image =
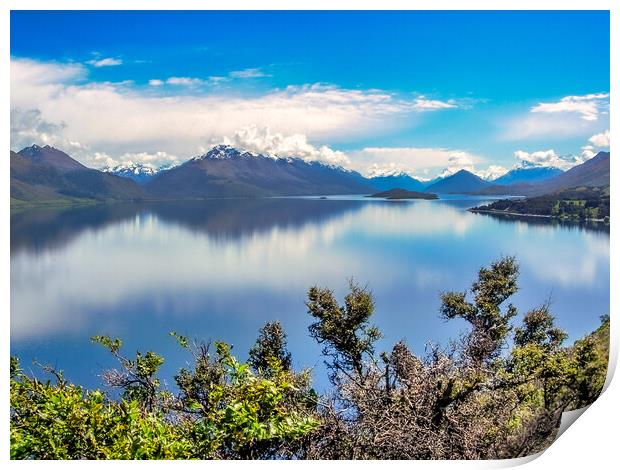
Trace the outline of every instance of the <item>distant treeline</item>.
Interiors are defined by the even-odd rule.
[[[397,342],[390,351],[377,353],[375,347],[382,333],[370,323],[375,303],[369,291],[352,282],[342,305],[328,288],[311,287],[306,304],[313,321],[309,328],[310,336],[322,345],[332,390],[320,396],[311,387],[309,370],[294,371],[283,328],[276,321],[264,325],[246,363],[237,361],[227,344],[193,342],[177,333],[170,334],[193,360],[175,376],[176,394],[162,386],[157,374],[165,359],[154,352],[138,353],[133,358],[122,354],[122,340],[101,336],[91,338],[108,349],[120,366],[103,374],[107,385],[121,390],[120,399],[102,390],[89,391],[67,381],[60,371],[42,365],[52,378],[44,382],[24,372],[16,358],[10,358],[10,446],[12,459],[492,459],[525,456],[545,449],[555,438],[563,412],[587,406],[599,396],[606,378],[609,349],[609,318],[605,316],[597,330],[565,348],[566,333],[556,326],[547,304],[530,310],[516,323],[517,309],[507,301],[517,290],[518,267],[514,259],[507,256],[480,270],[469,291],[443,293],[440,314],[445,319],[463,318],[469,326],[466,332],[447,347],[429,346],[425,357],[414,354],[404,342]]]
[[[579,187],[541,196],[522,199],[507,199],[494,202],[490,204],[471,209],[474,212],[486,212],[546,216],[563,219],[584,221],[589,220],[609,221],[610,211],[610,186],[603,187]]]

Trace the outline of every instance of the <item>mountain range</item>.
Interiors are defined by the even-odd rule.
[[[187,198],[222,197],[247,197],[330,194],[363,194],[374,191],[367,180],[359,173],[316,161],[308,161],[298,158],[282,158],[241,151],[227,145],[218,145],[205,154],[191,159],[179,166],[161,173],[144,186],[150,193],[158,197]]]
[[[155,167],[138,163],[130,163],[118,165],[112,167],[108,166],[101,169],[102,172],[130,179],[141,185],[145,184],[159,174],[160,172],[165,171],[174,167],[174,165],[167,165],[159,167]]]
[[[404,173],[366,178],[354,171],[316,161],[307,161],[300,158],[270,156],[239,150],[230,146],[220,145],[175,167],[155,169],[146,165],[134,164],[98,170],[88,168],[57,148],[34,145],[17,152],[10,151],[11,191],[11,203],[16,205],[24,203],[61,203],[116,200],[195,199],[222,197],[251,197],[350,194],[368,194],[398,188],[417,192],[504,195],[538,195],[578,186],[604,186],[609,184],[609,152],[601,152],[591,159],[565,172],[554,168],[524,168],[512,170],[496,180],[487,181],[468,171],[462,170],[443,178],[424,183]]]
[[[477,191],[476,194],[493,195],[507,195],[538,196],[580,186],[591,187],[602,187],[610,184],[610,152],[599,152],[595,156],[583,163],[553,177],[542,181],[534,182],[523,182],[514,184],[504,185],[493,184]]]
[[[553,167],[529,167],[525,168],[516,168],[509,171],[503,175],[493,180],[492,183],[498,185],[506,185],[526,183],[536,183],[550,179],[563,173],[563,170]]]

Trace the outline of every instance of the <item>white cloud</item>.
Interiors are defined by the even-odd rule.
[[[98,67],[115,66],[120,65],[124,62],[120,59],[116,58],[112,58],[110,57],[111,58],[95,59],[91,60],[87,62],[89,64],[95,66],[93,67]]]
[[[347,153],[351,160],[351,167],[366,175],[376,176],[404,172],[415,177],[425,176],[443,170],[443,175],[449,175],[463,168],[473,170],[474,164],[483,160],[481,157],[465,151],[441,148],[407,147],[369,147],[361,150]]]
[[[593,156],[586,153],[579,156],[575,155],[559,155],[553,149],[545,150],[530,152],[526,152],[518,149],[514,154],[519,161],[518,167],[556,167],[565,170],[582,163]]]
[[[178,164],[180,159],[176,156],[162,151],[151,152],[124,153],[114,157],[104,152],[93,151],[89,146],[65,136],[66,126],[62,123],[53,123],[42,119],[40,111],[36,109],[32,109],[24,111],[15,107],[11,112],[11,148],[16,151],[33,144],[50,145],[63,150],[81,161],[88,166],[97,168],[107,166],[113,166],[132,162],[146,164],[156,167],[169,164]]]
[[[488,168],[480,170],[474,171],[475,174],[482,178],[486,180],[493,180],[507,173],[508,170],[504,167],[499,165],[490,165]]]
[[[37,143],[37,144],[56,145],[62,133],[65,126],[61,123],[52,123],[45,120],[41,117],[41,112],[36,109],[32,109],[24,111],[18,108],[12,108],[10,114],[11,125],[10,132],[11,147],[18,149]]]
[[[374,163],[367,167],[363,173],[368,177],[372,177],[391,176],[403,174],[409,174],[413,176],[412,172],[407,168],[404,165],[393,162],[387,162],[382,164]]]
[[[198,78],[186,77],[169,77],[166,81],[166,83],[171,85],[188,86],[198,86],[203,84],[206,82],[203,80]]]
[[[87,72],[83,65],[49,63],[14,58],[11,63],[11,109],[36,110],[43,121],[62,126],[62,138],[87,145],[94,152],[104,153],[115,159],[124,153],[161,152],[186,158],[193,156],[215,139],[234,135],[237,130],[249,127],[269,128],[273,134],[288,136],[302,135],[310,142],[349,142],[358,137],[375,135],[413,121],[416,114],[432,109],[440,109],[440,105],[419,102],[420,97],[409,98],[378,90],[347,89],[322,84],[291,86],[246,96],[230,92],[207,92],[198,87],[179,87],[174,94],[167,94],[164,87],[161,95],[143,92],[127,83],[123,84],[88,82],[84,80]],[[196,83],[189,77],[170,77],[179,85]],[[14,122],[15,132],[22,132]],[[155,87],[159,82],[150,82]]]
[[[88,146],[77,141],[68,138],[64,136],[66,126],[63,122],[57,123],[49,122],[42,118],[40,110],[36,109],[23,110],[19,108],[12,108],[10,114],[10,135],[11,149],[16,151],[28,146],[35,144],[42,145],[50,145],[55,147],[64,149],[69,152],[77,152],[81,153],[90,151]]]
[[[209,82],[216,84],[227,81],[227,77],[221,76],[210,76],[209,78]]]
[[[503,139],[512,140],[517,140],[537,138],[560,138],[591,135],[609,122],[609,93],[594,93],[580,96],[568,96],[554,102],[541,102],[531,108],[529,113],[520,115],[505,121],[501,124],[503,128],[500,135]]]
[[[82,64],[72,63],[41,62],[30,59],[16,59],[12,58],[10,71],[12,88],[20,89],[24,87],[45,85],[43,84],[52,85],[66,84],[85,77],[87,73],[86,69]],[[13,89],[12,91],[12,100],[13,98]]]
[[[590,145],[585,145],[587,146],[582,147],[582,152],[581,154],[585,161],[597,155],[594,147]]]
[[[307,137],[302,134],[296,134],[285,136],[280,133],[272,133],[268,127],[259,128],[256,126],[248,126],[234,132],[230,137],[226,137],[220,142],[242,149],[263,154],[281,156],[298,157],[308,161],[313,160],[317,160],[332,164],[343,166],[349,166],[350,160],[343,152],[334,150],[325,145],[317,147],[309,143]]]
[[[226,76],[209,76],[207,80],[193,77],[170,77],[165,80],[156,79],[148,81],[151,85],[158,86],[165,84],[192,87],[208,85],[215,85],[235,79],[246,79],[266,77],[270,77],[271,75],[265,73],[259,68],[250,68],[242,70],[229,72]]]
[[[581,155],[558,155],[553,149],[530,152],[519,150],[514,153],[515,157],[519,160],[519,164],[515,165],[516,168],[539,167],[554,167],[566,170],[583,163],[593,157],[599,152],[597,148],[608,148],[610,144],[610,136],[609,129],[592,136],[588,139],[588,144],[581,146]]]
[[[610,146],[610,130],[605,130],[604,132],[594,135],[587,140],[592,144],[597,147],[605,148]]]
[[[609,109],[609,93],[595,93],[578,96],[567,96],[556,102],[539,103],[539,104],[530,109],[532,113],[575,113],[582,119],[588,121],[595,121],[599,118],[599,113]]]
[[[453,152],[449,158],[447,166],[438,176],[444,178],[453,174],[461,170],[466,170],[473,173],[475,171],[473,163],[474,163],[470,155],[465,152]]]
[[[491,165],[483,169],[477,169],[474,163],[479,160],[477,158],[466,152],[459,151],[457,152],[453,152],[448,160],[448,164],[437,176],[444,178],[456,173],[461,170],[465,170],[476,175],[485,180],[492,180],[508,172],[505,168],[499,165]]]
[[[249,68],[237,71],[233,71],[228,74],[232,78],[246,79],[247,78],[256,78],[267,77],[272,76],[262,72],[260,68]]]
[[[151,153],[144,152],[132,153],[125,153],[113,158],[104,152],[89,153],[86,158],[91,167],[97,168],[108,167],[113,167],[119,165],[126,165],[132,163],[137,163],[154,168],[166,165],[176,165],[180,163],[179,157],[160,151]]]
[[[423,110],[430,110],[445,109],[454,108],[458,107],[454,100],[443,101],[437,100],[427,99],[423,96],[419,96],[415,101],[416,109]]]
[[[161,87],[159,86],[167,85],[194,88],[202,87],[210,85],[216,85],[229,80],[229,77],[217,76],[211,76],[206,79],[191,77],[179,77],[173,76],[164,80],[160,79],[152,79],[148,82],[150,86]]]

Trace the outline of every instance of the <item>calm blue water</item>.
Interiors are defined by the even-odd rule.
[[[33,359],[63,368],[68,378],[90,387],[102,386],[98,373],[115,364],[100,346],[90,344],[89,337],[100,333],[124,338],[128,355],[137,349],[158,351],[167,358],[161,375],[170,383],[175,371],[190,359],[167,334],[171,329],[197,339],[223,340],[235,345],[233,350],[243,360],[265,321],[280,319],[285,328],[296,367],[314,367],[315,381],[320,389],[326,384],[319,347],[308,337],[307,328],[311,321],[304,304],[307,289],[314,284],[333,288],[340,299],[345,295],[349,277],[369,286],[375,296],[377,309],[374,321],[386,335],[380,346],[385,349],[404,338],[415,352],[423,353],[428,340],[444,344],[465,328],[463,323],[438,319],[439,295],[444,290],[463,290],[471,284],[479,268],[502,255],[515,255],[521,267],[520,292],[512,298],[522,314],[549,299],[559,324],[574,339],[596,328],[600,316],[609,312],[609,229],[558,224],[547,220],[507,220],[465,211],[483,201],[454,196],[444,201],[382,201],[360,197],[294,198],[247,200],[220,200],[142,205],[108,205],[60,210],[36,210],[11,215],[11,350],[27,367]]]

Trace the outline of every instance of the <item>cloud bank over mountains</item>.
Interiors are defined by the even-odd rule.
[[[424,179],[448,175],[464,168],[490,180],[508,170],[476,152],[444,146],[355,146],[355,142],[377,141],[404,126],[415,127],[422,124],[429,114],[467,112],[473,100],[445,99],[418,93],[399,93],[371,88],[346,88],[324,83],[300,84],[243,94],[231,87],[219,88],[222,84],[259,80],[272,75],[257,67],[231,71],[225,75],[202,78],[181,76],[155,77],[143,83],[126,80],[113,82],[89,80],[90,71],[103,68],[123,68],[122,58],[96,56],[84,63],[70,62],[60,63],[13,57],[11,61],[11,148],[17,150],[34,143],[51,145],[67,151],[88,166],[98,167],[135,162],[156,166],[179,163],[195,155],[204,153],[215,144],[223,143],[258,153],[317,160],[354,169],[366,175],[392,174],[402,172]],[[526,139],[546,133],[587,132],[590,137],[577,156],[560,156],[553,150],[516,150],[517,166],[555,166],[564,169],[582,162],[594,155],[597,149],[609,147],[609,130],[601,132],[609,119],[609,93],[594,93],[580,96],[567,96],[555,101],[542,101],[508,123],[502,138]],[[348,150],[337,150],[344,145]]]

